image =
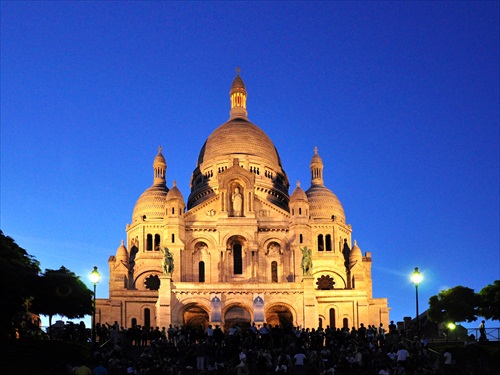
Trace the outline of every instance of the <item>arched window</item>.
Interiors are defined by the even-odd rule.
[[[136,318],[132,318],[131,321],[131,326],[132,328],[136,326],[137,324],[137,320]]]
[[[144,311],[144,324],[143,326],[148,328],[152,327],[151,326],[150,309],[149,308],[145,308]]]
[[[325,237],[326,252],[327,251],[332,251],[332,246],[331,235],[329,234],[328,233]]]
[[[324,244],[323,235],[321,234],[319,235],[318,236],[318,251],[324,251]]]
[[[319,318],[318,325],[319,328],[323,328],[323,320],[320,316]]]
[[[147,251],[151,251],[153,248],[153,239],[152,234],[147,234],[146,249]]]
[[[172,207],[172,215],[176,214],[175,213],[175,207]]]
[[[278,268],[276,260],[271,263],[271,270],[272,282],[278,282]]]
[[[198,265],[199,279],[198,281],[201,282],[205,282],[205,263],[202,261],[200,261]]]
[[[299,215],[302,215],[302,208],[299,207]]]
[[[349,318],[344,318],[343,321],[343,327],[344,329],[348,329],[349,328],[348,319]]]
[[[241,244],[236,243],[233,247],[233,255],[234,269],[233,271],[235,275],[241,274],[243,273],[242,266],[242,248]]]
[[[160,240],[160,236],[159,234],[155,234],[154,241],[154,250],[159,251],[160,249],[160,245],[161,241]]]
[[[171,242],[174,243],[175,243],[175,235],[176,234],[172,233],[171,238]]]
[[[329,324],[332,329],[336,329],[335,309],[331,308],[330,307],[329,314],[329,318],[330,324]]]
[[[299,234],[299,242],[302,243],[303,243],[303,235],[301,234]]]

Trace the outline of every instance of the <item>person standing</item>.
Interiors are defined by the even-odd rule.
[[[482,342],[487,341],[486,333],[485,320],[482,320],[482,321],[479,326],[480,337],[479,338],[479,342]]]
[[[400,345],[399,349],[396,354],[397,362],[401,367],[406,368],[406,366],[407,360],[409,356],[409,352],[405,349],[403,345]]]
[[[451,374],[452,360],[452,355],[449,350],[448,347],[443,354],[444,360],[444,364],[445,374]]]

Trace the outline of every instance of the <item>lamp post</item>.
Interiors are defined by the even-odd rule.
[[[97,265],[96,267],[95,265],[93,270],[90,274],[90,279],[94,286],[93,299],[93,308],[92,329],[92,342],[96,343],[96,334],[95,327],[96,321],[95,323],[96,317],[96,287],[99,281],[101,276],[97,269]]]
[[[419,316],[418,295],[418,287],[423,278],[422,274],[419,272],[418,267],[415,267],[414,271],[411,276],[411,279],[415,286],[416,292],[416,311],[417,331],[417,335],[420,340],[420,327]]]

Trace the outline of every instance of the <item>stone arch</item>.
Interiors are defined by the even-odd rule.
[[[265,319],[268,324],[277,325],[284,327],[289,325],[294,326],[296,325],[296,319],[297,315],[295,309],[290,305],[286,303],[279,302],[275,302],[265,309]]]
[[[273,242],[275,242],[279,244],[283,253],[285,250],[289,250],[288,247],[288,241],[286,235],[281,235],[274,233],[272,235],[266,236],[259,241],[258,245],[259,249],[261,249],[265,252],[270,244]]]
[[[333,278],[335,282],[334,287],[334,289],[343,289],[347,288],[347,279],[338,273],[329,269],[314,269],[313,267],[313,271],[312,273],[315,278],[316,283],[317,279],[324,275],[329,276]],[[314,284],[315,286],[316,288],[316,284]]]
[[[240,240],[238,241],[243,241],[245,245],[246,248],[254,247],[253,235],[252,233],[243,231],[237,234],[233,233],[228,233],[222,238],[221,243],[226,245],[226,249],[230,247],[231,241]]]
[[[155,305],[153,305],[145,304],[140,307],[140,319],[139,324],[142,326],[147,326],[152,327],[156,324],[155,319]]]
[[[343,314],[341,309],[338,305],[333,303],[334,304],[329,304],[324,307],[323,310],[323,314],[319,314],[325,317],[325,325],[330,325],[331,328],[342,328],[342,324],[344,316],[345,317],[347,317],[347,315]]]
[[[329,324],[324,315],[320,314],[318,316],[318,328],[322,328],[325,329],[328,324],[329,326]]]
[[[237,324],[243,329],[249,328],[252,321],[253,321],[252,308],[248,304],[239,302],[234,302],[229,304],[222,309],[222,313],[225,329],[229,329],[233,325]]]
[[[159,266],[154,268],[147,269],[142,271],[136,275],[134,275],[133,285],[134,285],[136,289],[141,290],[146,290],[145,283],[146,278],[150,276],[151,275],[155,275],[159,276],[163,274],[161,267],[161,260],[158,260]]]
[[[208,247],[209,252],[215,249],[216,249],[217,246],[216,242],[212,236],[204,234],[199,235],[188,238],[190,239],[186,241],[185,249],[188,250],[196,250],[195,247],[197,243],[202,242],[206,243]]]
[[[259,241],[259,250],[257,254],[258,262],[265,269],[260,269],[259,273],[261,276],[260,280],[264,280],[267,282],[274,282],[273,273],[273,263],[276,262],[277,272],[277,281],[280,282],[284,280],[285,276],[289,273],[291,260],[291,254],[288,250],[288,244],[286,236],[273,234]]]
[[[202,326],[204,330],[208,325],[209,319],[210,321],[209,314],[209,310],[205,309],[201,304],[197,303],[189,303],[183,307],[182,312],[182,321],[185,327],[190,327],[197,328],[200,326]]]
[[[217,254],[217,248],[214,240],[210,235],[202,234],[190,237],[186,241],[186,245],[185,249],[182,253],[183,261],[185,266],[183,268],[183,281],[190,281],[195,282],[199,281],[199,263],[203,260],[205,267],[205,280],[210,282],[214,276],[212,270],[213,262],[217,262],[218,259]],[[201,251],[199,245],[203,243],[207,248]]]
[[[204,295],[203,296],[191,297],[187,297],[176,302],[173,302],[171,307],[172,309],[171,313],[173,322],[179,322],[179,324],[183,324],[184,319],[184,315],[185,309],[189,306],[197,305],[198,306],[208,313],[210,312],[210,302],[209,298]],[[181,297],[178,294],[176,299]]]

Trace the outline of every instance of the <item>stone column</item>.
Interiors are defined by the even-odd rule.
[[[156,305],[156,325],[160,327],[167,327],[172,322],[171,311],[171,284],[172,282],[171,275],[166,274],[162,274],[160,277],[160,283],[159,294],[158,299]]]
[[[303,305],[304,313],[304,318],[303,327],[308,328],[318,328],[318,310],[316,296],[315,297],[314,276],[308,276],[304,275],[302,280],[304,293],[304,307]]]

